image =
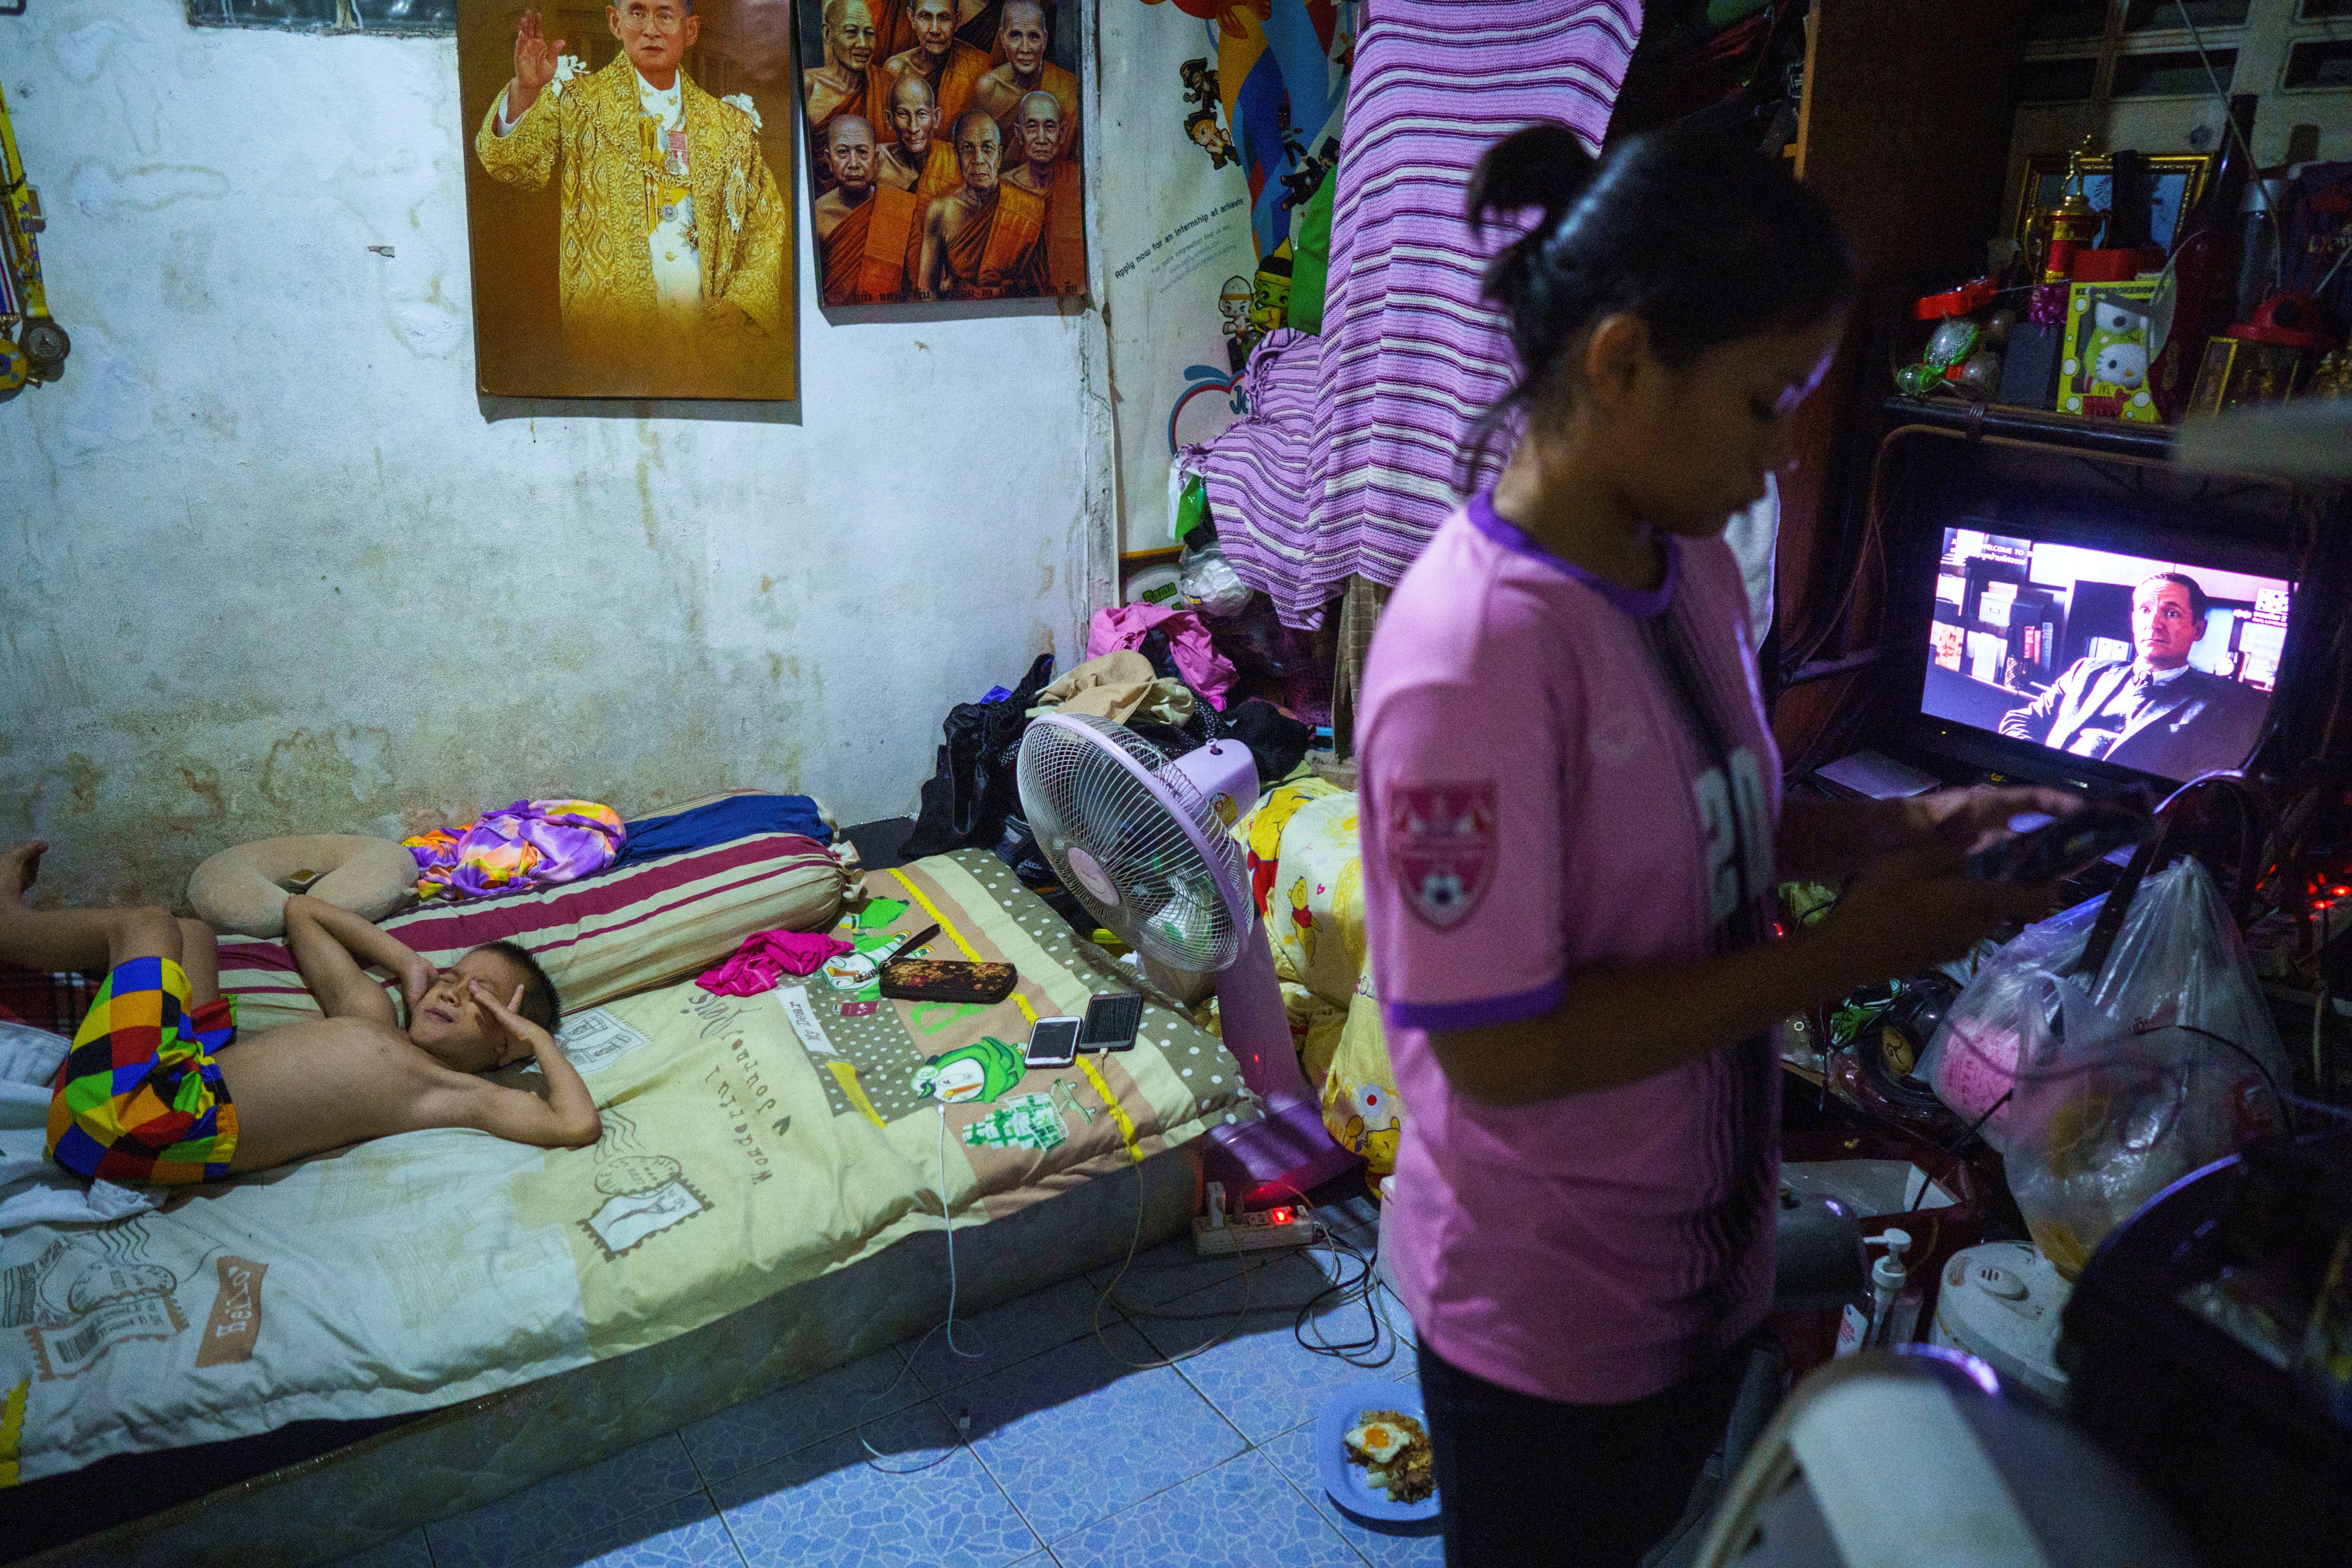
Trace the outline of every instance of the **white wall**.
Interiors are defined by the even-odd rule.
[[[24,18],[0,18],[0,66],[24,159],[51,217],[41,245],[52,310],[75,342],[64,380],[0,405],[0,835],[52,840],[44,902],[177,899],[194,863],[223,846],[299,830],[397,833],[523,796],[577,793],[635,813],[732,784],[817,793],[850,822],[911,809],[948,706],[1013,676],[1046,647],[1070,652],[1113,564],[1100,323],[1093,312],[827,326],[802,243],[802,404],[730,419],[546,413],[489,420],[476,394],[453,43],[188,28],[179,0],[40,0]]]

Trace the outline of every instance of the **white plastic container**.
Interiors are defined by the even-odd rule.
[[[2053,1407],[2063,1404],[2067,1381],[2055,1358],[2061,1315],[2073,1288],[2033,1245],[2019,1242],[1990,1242],[1960,1251],[1947,1262],[1930,1334],[1930,1342],[1977,1356],[1993,1368],[2007,1385],[2025,1390]]]

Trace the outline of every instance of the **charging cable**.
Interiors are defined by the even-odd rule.
[[[886,1474],[913,1474],[931,1468],[951,1458],[969,1433],[971,1419],[967,1413],[956,1418],[957,1440],[930,1460],[904,1467],[881,1462],[889,1458],[864,1436],[869,1411],[894,1394],[932,1337],[944,1330],[949,1352],[962,1359],[979,1359],[986,1354],[984,1341],[969,1322],[961,1325],[978,1347],[968,1351],[957,1344],[955,1311],[958,1289],[953,1241],[953,1220],[948,1187],[946,1100],[939,1100],[939,1189],[945,1231],[950,1289],[946,1319],[926,1333],[904,1357],[898,1373],[884,1390],[861,1403],[854,1429],[867,1456],[866,1466]]]

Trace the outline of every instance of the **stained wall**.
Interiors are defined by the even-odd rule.
[[[710,417],[663,405],[585,416],[558,405],[485,405],[475,395],[461,141],[452,43],[189,28],[178,0],[45,1],[0,24],[0,67],[23,156],[50,216],[41,245],[53,311],[75,342],[65,379],[0,405],[0,835],[52,840],[44,901],[176,900],[194,865],[226,845],[296,831],[401,833],[523,796],[579,794],[636,814],[730,784],[814,792],[850,822],[911,809],[948,706],[1015,676],[1038,650],[1072,648],[1111,563],[1110,449],[1099,321],[1091,312],[828,324],[802,253],[802,402]]]

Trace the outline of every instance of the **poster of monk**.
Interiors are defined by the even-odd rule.
[[[488,395],[792,400],[796,395],[796,311],[792,158],[794,104],[792,0],[615,0],[610,5],[459,0],[457,34],[479,387]]]
[[[800,0],[802,79],[821,298],[826,307],[1057,297],[1087,290],[1079,121],[1078,0]]]

